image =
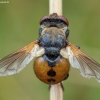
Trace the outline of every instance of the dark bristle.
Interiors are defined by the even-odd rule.
[[[49,82],[55,82],[56,80],[52,78],[46,80]]]

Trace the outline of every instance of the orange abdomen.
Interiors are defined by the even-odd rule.
[[[34,64],[34,70],[37,77],[42,81],[48,84],[56,84],[64,80],[68,74],[69,73],[70,65],[68,60],[62,57],[59,61],[57,61],[55,66],[53,67],[48,66],[48,63],[42,58],[44,57],[39,57],[35,59]]]

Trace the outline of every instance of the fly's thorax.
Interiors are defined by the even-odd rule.
[[[64,32],[59,29],[55,27],[51,27],[46,29],[41,33],[40,39],[39,37],[39,42],[40,46],[42,46],[45,50],[45,54],[43,55],[44,59],[48,62],[48,65],[52,67],[53,66],[55,66],[55,63],[59,60],[61,56],[60,55],[60,50],[66,46],[67,44],[66,38]]]
[[[46,48],[44,47],[52,47],[61,48],[65,47],[67,43],[66,38],[64,31],[63,31],[58,28],[54,27],[49,27],[51,28],[47,28],[44,30],[42,32],[39,39],[39,43],[42,47]]]

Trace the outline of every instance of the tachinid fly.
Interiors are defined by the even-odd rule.
[[[42,81],[48,84],[56,84],[68,78],[69,75],[70,65],[75,68],[79,69],[80,72],[83,77],[88,77],[86,78],[95,77],[100,83],[100,64],[98,63],[94,60],[81,51],[79,48],[73,45],[68,41],[69,31],[68,27],[69,23],[67,19],[66,18],[62,16],[58,16],[57,13],[53,13],[53,14],[43,17],[40,21],[39,36],[37,40],[24,47],[21,49],[14,52],[0,60],[0,76],[4,76],[18,73],[20,71],[34,58],[35,58],[34,62],[34,66],[33,68],[37,77]]]

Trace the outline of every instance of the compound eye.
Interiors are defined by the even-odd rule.
[[[67,26],[69,26],[69,22],[68,21],[65,17],[61,16],[59,16],[59,19],[64,22]]]
[[[43,21],[49,19],[49,16],[44,16],[42,19],[41,17],[40,24],[41,25]]]
[[[55,13],[52,14],[48,16],[43,16],[45,17],[41,18],[40,23],[41,26],[42,22],[47,21],[47,20],[50,21],[54,22],[55,21],[59,20],[63,22],[68,26],[69,26],[69,22],[68,21],[65,17],[61,16],[59,16]]]

